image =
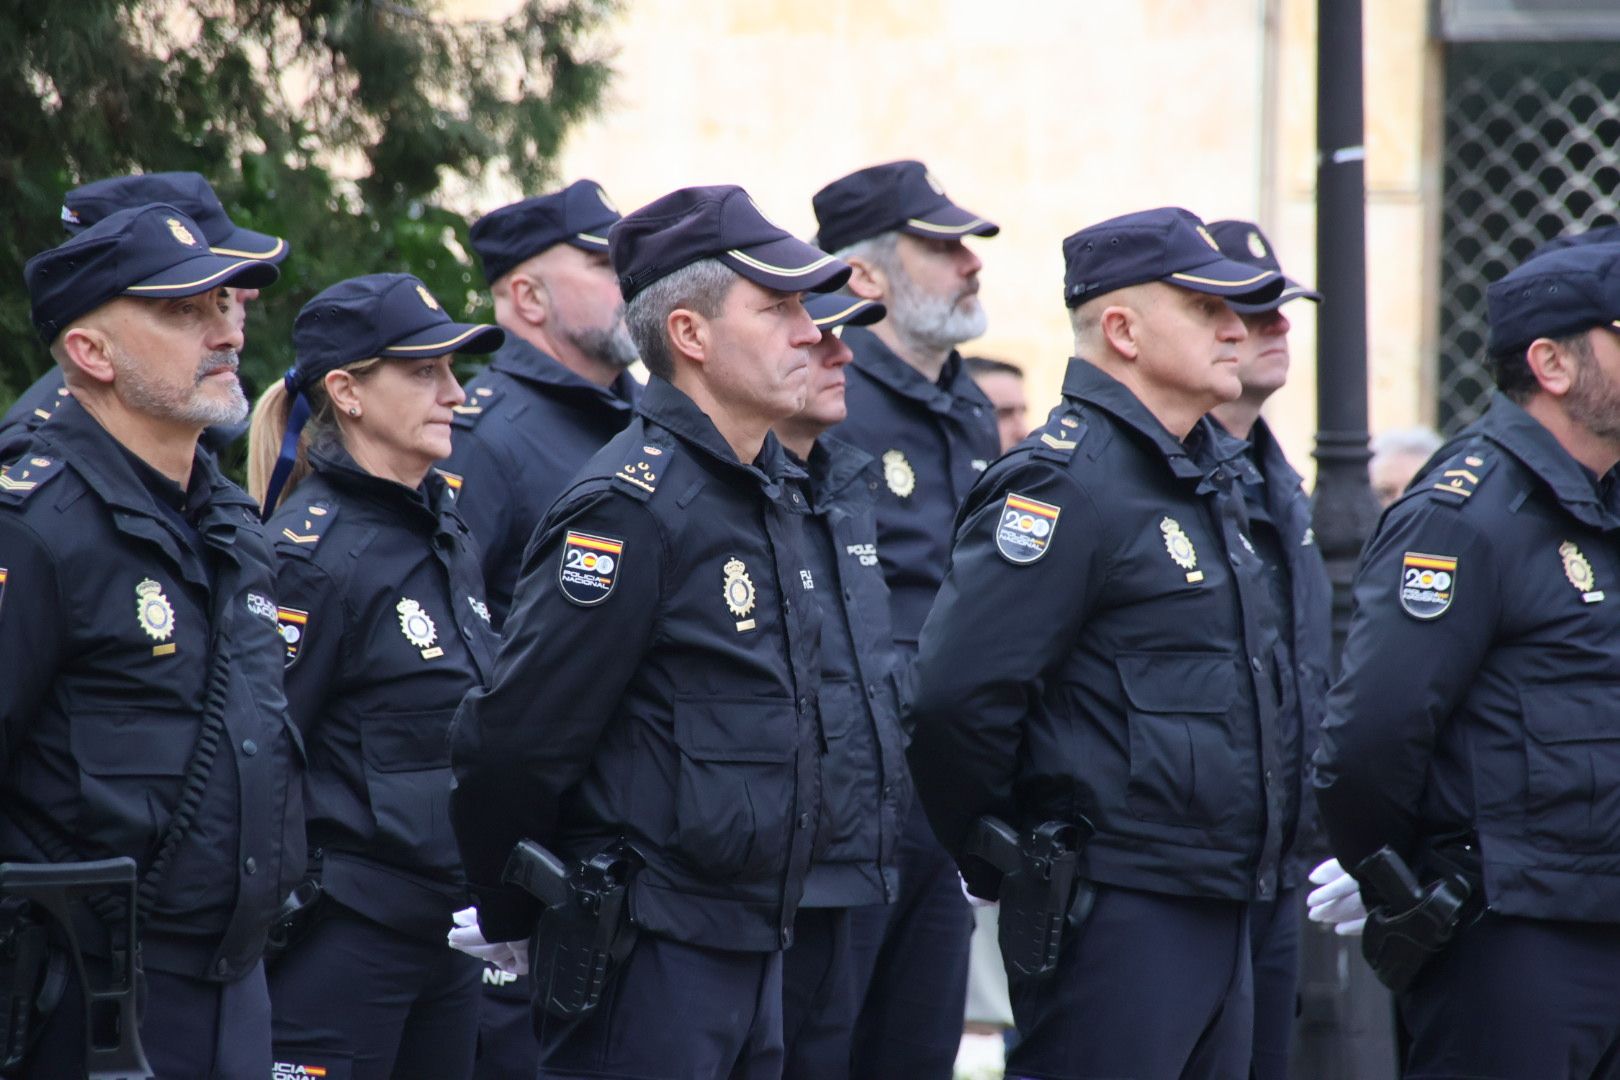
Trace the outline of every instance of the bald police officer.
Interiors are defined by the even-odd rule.
[[[521,201],[490,212],[473,225],[470,238],[492,289],[497,323],[507,331],[507,339],[487,369],[468,383],[468,401],[457,409],[453,455],[443,466],[458,494],[458,508],[480,542],[492,616],[499,629],[510,608],[525,546],[546,510],[587,460],[630,421],[639,386],[626,370],[638,357],[625,325],[625,307],[609,257],[607,236],[619,215],[599,184],[581,179],[562,191]]]
[[[225,289],[266,287],[278,273],[268,262],[211,253],[199,224],[171,205],[158,204],[113,213],[69,241],[30,260],[26,268],[34,322],[64,373],[72,395],[0,474],[0,653],[13,661],[0,689],[4,751],[0,798],[0,859],[64,863],[128,855],[139,867],[140,965],[146,982],[140,1032],[158,1076],[260,1078],[270,1071],[270,1017],[261,954],[275,909],[305,869],[298,768],[302,751],[282,694],[272,557],[253,503],[196,444],[205,426],[240,422],[248,409],[235,373],[241,338]],[[84,1063],[83,1003],[72,990],[52,1012],[31,1060],[32,1076],[76,1076]],[[80,923],[79,935],[93,973],[118,965],[113,925]]]
[[[1084,839],[1069,926],[1052,961],[1008,966],[1019,1039],[1010,1056],[1008,1074],[1061,1077],[1243,1076],[1249,1067],[1252,1015],[1247,902],[1274,897],[1289,806],[1284,737],[1278,728],[1275,636],[1265,621],[1265,573],[1250,538],[1235,470],[1243,448],[1215,430],[1204,414],[1242,392],[1236,366],[1245,326],[1224,298],[1264,303],[1279,293],[1281,276],[1225,258],[1197,216],[1167,207],[1111,219],[1065,239],[1065,293],[1076,338],[1060,405],[1041,430],[991,468],[963,508],[949,572],[923,631],[916,671],[915,736],[909,752],[918,797],[975,894],[997,896],[1004,880],[975,844],[976,822],[991,814],[1019,832],[1033,852],[1032,832],[1050,821]],[[1014,910],[1003,895],[1002,933],[1063,914],[1068,896]]]
[[[879,460],[884,480],[877,506],[877,553],[890,590],[895,641],[902,663],[914,656],[919,631],[945,571],[954,516],[972,484],[1000,451],[994,409],[965,369],[956,346],[984,333],[987,319],[978,298],[980,261],[963,240],[996,235],[998,226],[952,202],[923,163],[907,160],[864,168],[828,184],[813,197],[821,246],[847,260],[853,269],[849,289],[855,296],[884,303],[889,315],[871,327],[851,327],[843,335],[855,357],[847,372],[848,418],[833,434]],[[891,906],[858,911],[852,930],[865,996],[854,1049],[855,1076],[949,1077],[960,1040],[972,921],[949,857],[938,845],[919,809],[913,809],[902,844],[900,894]]]
[[[1363,951],[1395,994],[1406,1043],[1405,1075],[1614,1077],[1620,1057],[1620,878],[1620,805],[1610,779],[1620,762],[1612,705],[1620,683],[1620,612],[1613,589],[1620,567],[1615,465],[1620,461],[1620,245],[1590,244],[1535,256],[1488,288],[1491,357],[1498,389],[1485,416],[1386,512],[1362,557],[1341,674],[1330,695],[1315,779],[1321,812],[1338,861],[1358,878],[1367,908]]]
[[[804,405],[809,350],[821,334],[799,300],[803,291],[836,289],[848,276],[848,267],[769,223],[742,188],[726,186],[680,189],[627,216],[609,233],[613,260],[628,307],[628,322],[652,377],[633,423],[595,456],[547,514],[530,545],[491,689],[468,696],[452,729],[453,817],[487,941],[519,940],[554,941],[574,908],[554,902],[543,913],[533,898],[501,885],[503,867],[517,840],[535,839],[566,865],[602,857],[632,866],[627,909],[639,934],[593,1011],[564,1008],[570,987],[549,949],[532,964],[543,1075],[778,1077],[783,1066],[781,949],[790,944],[818,815],[817,647],[819,613],[802,549],[803,472],[790,464],[770,427]]]

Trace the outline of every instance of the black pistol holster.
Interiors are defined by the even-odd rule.
[[[1354,867],[1354,876],[1366,886],[1378,903],[1369,908],[1362,941],[1362,952],[1375,974],[1392,992],[1401,993],[1409,987],[1427,963],[1453,940],[1460,928],[1480,912],[1483,906],[1475,899],[1480,889],[1465,872],[1446,873],[1426,886],[1421,886],[1403,859],[1386,845]]]
[[[138,1024],[137,876],[133,859],[121,857],[97,861],[50,863],[0,863],[0,1015],[0,1076],[24,1064],[38,1026],[59,1003],[69,980],[75,981],[83,1004],[85,1071],[90,1080],[145,1080],[153,1075],[141,1045]],[[92,900],[102,909],[115,904],[122,916],[109,928],[109,958],[87,964],[79,940],[75,909],[82,909],[77,919],[93,923]]]
[[[1092,832],[1090,824],[1050,821],[1035,827],[1021,837],[1002,820],[987,815],[977,822],[966,851],[1002,872],[1000,887],[999,944],[1008,972],[1024,976],[1044,976],[1056,967],[1064,926],[1078,927],[1089,913],[1095,896],[1093,885],[1077,877],[1079,851]]]
[[[536,1003],[549,1015],[565,1019],[581,1016],[595,1008],[615,968],[624,961],[635,941],[636,931],[629,918],[628,887],[633,874],[645,864],[641,855],[622,838],[570,871],[556,856],[534,841],[522,840],[514,847],[503,873],[503,881],[523,888],[546,905],[530,943],[530,971]]]

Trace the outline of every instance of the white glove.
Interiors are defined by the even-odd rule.
[[[1337,859],[1329,859],[1312,870],[1307,878],[1318,887],[1307,896],[1308,914],[1310,921],[1332,925],[1336,934],[1342,936],[1354,936],[1362,934],[1367,914],[1358,882],[1342,869]]]
[[[964,878],[958,873],[959,884],[963,895],[972,908],[985,908],[998,906],[998,901],[981,898],[971,893],[968,888]]]
[[[506,973],[522,976],[528,973],[528,957],[522,942],[512,943],[504,942],[490,943],[485,940],[478,925],[476,907],[468,907],[453,914],[454,927],[448,933],[448,946],[485,962],[493,964]]]

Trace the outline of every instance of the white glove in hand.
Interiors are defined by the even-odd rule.
[[[1319,886],[1307,896],[1308,917],[1311,921],[1333,925],[1335,933],[1341,936],[1353,936],[1362,934],[1367,914],[1357,881],[1342,869],[1337,859],[1330,859],[1312,870],[1308,876],[1310,881]]]
[[[527,952],[523,942],[512,943],[504,942],[490,943],[485,940],[478,925],[476,907],[470,907],[453,913],[454,928],[449,931],[448,940],[450,947],[496,966],[507,973],[521,976],[528,973]]]

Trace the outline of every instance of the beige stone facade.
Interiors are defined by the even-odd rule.
[[[865,164],[902,157],[926,160],[957,201],[1001,223],[1001,236],[977,242],[991,333],[969,349],[1023,364],[1038,408],[1052,405],[1070,344],[1061,296],[1061,237],[1107,215],[1177,203],[1210,218],[1245,217],[1261,221],[1294,277],[1314,278],[1315,0],[631,0],[608,32],[619,74],[600,117],[570,138],[563,175],[596,177],[626,210],[679,185],[739,182],[787,229],[811,232],[810,195],[825,182]],[[1431,419],[1437,104],[1426,4],[1406,0],[1365,0],[1370,371],[1374,428]],[[1307,473],[1314,420],[1315,313],[1299,301],[1288,310],[1295,319],[1295,377],[1269,410],[1293,457]],[[463,8],[484,17],[499,15],[503,0],[475,0]]]

